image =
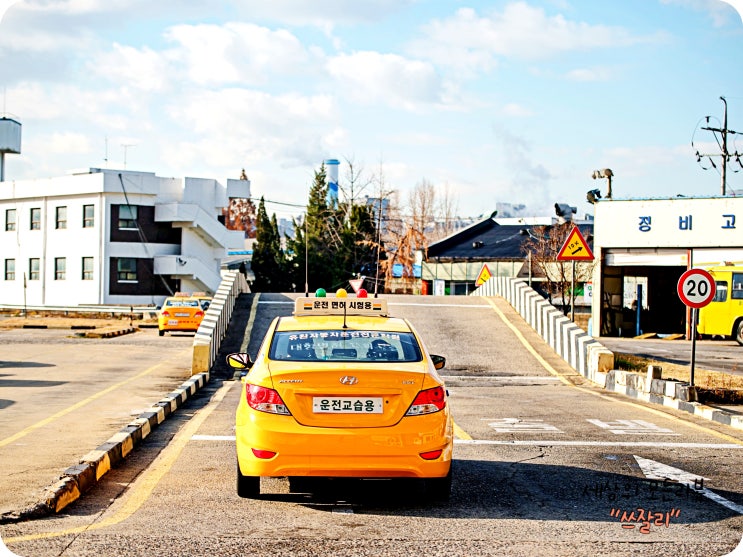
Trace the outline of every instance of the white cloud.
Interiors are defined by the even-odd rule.
[[[40,12],[64,14],[81,14],[105,11],[109,11],[117,5],[122,6],[126,0],[24,0],[22,3],[22,10],[32,12]]]
[[[708,16],[716,27],[722,27],[732,22],[737,23],[743,22],[743,0],[661,0],[662,4],[678,5],[686,7],[698,12],[706,12]],[[738,20],[731,17],[737,11]]]
[[[511,117],[529,117],[534,115],[534,112],[530,109],[520,104],[516,103],[508,103],[502,107],[501,111],[503,115]]]
[[[338,24],[351,25],[366,22],[375,22],[391,17],[398,12],[404,11],[409,5],[414,4],[418,0],[365,0],[361,2],[350,2],[346,0],[314,0],[310,2],[303,0],[282,0],[281,2],[260,0],[243,0],[236,3],[236,7],[243,16],[253,19],[268,19],[298,26],[313,26],[329,31]]]
[[[337,142],[338,126],[334,121],[335,111],[333,100],[327,96],[304,96],[296,94],[287,94],[275,96],[262,92],[234,88],[217,91],[204,91],[190,95],[172,104],[169,110],[170,117],[182,127],[189,130],[193,138],[191,145],[198,146],[203,139],[209,138],[216,153],[232,152],[240,155],[230,160],[242,160],[257,161],[269,159],[299,164],[313,163],[323,157],[326,142]],[[189,157],[184,141],[178,148],[170,150],[170,157],[180,159],[185,166]],[[220,142],[214,142],[213,137],[220,137]]]
[[[147,91],[158,91],[164,89],[172,76],[172,72],[168,72],[168,65],[167,54],[158,53],[147,47],[140,49],[114,43],[110,51],[104,52],[97,56],[88,64],[91,70],[115,83]]]
[[[418,110],[422,104],[445,104],[447,100],[446,87],[432,65],[426,62],[408,59],[398,55],[367,51],[346,55],[339,55],[327,61],[328,72],[337,82],[342,91],[342,95],[365,104],[380,103],[408,110]]]
[[[579,68],[569,71],[566,75],[567,79],[572,81],[587,82],[602,82],[612,80],[612,74],[609,69],[600,67],[596,67],[592,68]]]
[[[85,154],[91,152],[91,147],[89,137],[81,133],[67,132],[69,133],[54,133],[48,139],[41,138],[42,142],[46,145],[46,151],[57,154]]]
[[[575,51],[587,51],[598,48],[616,48],[658,39],[658,37],[643,37],[635,36],[625,29],[617,26],[595,25],[566,19],[563,15],[548,16],[543,8],[531,6],[524,2],[511,2],[501,12],[493,11],[485,15],[480,15],[472,8],[461,8],[451,18],[433,21],[424,28],[425,38],[416,41],[411,44],[411,52],[424,59],[432,59],[439,63],[454,68],[463,73],[489,71],[497,66],[499,57],[521,60],[546,60],[562,52]]]
[[[165,37],[177,44],[178,55],[186,67],[186,71],[191,80],[200,84],[249,83],[249,84],[266,83],[270,76],[278,74],[303,73],[309,70],[310,54],[295,36],[285,30],[273,30],[250,23],[228,23],[222,26],[212,25],[181,25],[170,28]]]
[[[118,88],[112,89],[92,90],[73,85],[49,84],[25,82],[7,90],[7,96],[12,112],[24,120],[34,120],[40,122],[54,122],[54,126],[63,128],[73,125],[91,124],[107,130],[122,130],[132,126],[135,121],[137,127],[146,127],[146,101],[137,95]]]

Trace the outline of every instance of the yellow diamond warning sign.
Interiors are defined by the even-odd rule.
[[[476,286],[480,286],[489,280],[492,276],[486,264],[484,264],[477,278],[476,282]]]
[[[585,239],[581,233],[578,227],[574,227],[571,231],[559,252],[557,258],[558,261],[592,261],[594,256]]]

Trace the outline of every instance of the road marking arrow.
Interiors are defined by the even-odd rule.
[[[703,487],[703,482],[709,478],[701,477],[677,468],[672,467],[658,462],[633,455],[637,463],[645,476],[650,479],[670,480],[675,481],[690,488],[695,492],[739,514],[743,515],[743,506],[737,504],[730,501]]]

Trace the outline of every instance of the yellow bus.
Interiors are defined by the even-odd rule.
[[[716,294],[712,301],[706,306],[700,309],[697,330],[702,335],[733,337],[739,344],[743,345],[743,266],[722,266],[707,269],[714,278],[716,286]]]

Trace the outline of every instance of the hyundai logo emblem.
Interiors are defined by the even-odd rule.
[[[340,378],[340,382],[345,385],[354,385],[358,383],[358,381],[357,377],[353,376],[344,376]]]

